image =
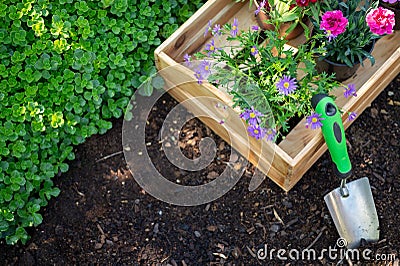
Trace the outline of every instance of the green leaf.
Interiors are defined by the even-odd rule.
[[[68,164],[63,163],[59,165],[60,171],[63,173],[67,172],[69,168]]]
[[[152,82],[152,86],[156,89],[163,89],[165,85],[165,81],[164,80],[161,76],[157,75],[158,76],[153,77]]]
[[[153,86],[151,80],[147,80],[146,82],[142,84],[138,91],[140,95],[145,96],[151,96],[153,92]]]
[[[37,226],[41,224],[43,220],[42,215],[38,213],[32,213],[33,222],[34,226]]]

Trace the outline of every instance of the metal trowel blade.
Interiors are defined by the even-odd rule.
[[[370,242],[378,241],[379,237],[379,222],[369,182],[367,176],[353,181],[346,184],[349,194],[346,198],[342,196],[339,188],[337,188],[326,195],[324,198],[334,222],[340,237],[346,240],[348,249],[358,248],[363,240]]]

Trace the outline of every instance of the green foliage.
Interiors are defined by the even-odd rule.
[[[49,1],[45,0],[5,0],[0,5],[0,238],[4,238],[9,245],[20,241],[25,244],[29,237],[25,228],[39,225],[43,220],[39,212],[42,207],[46,206],[51,197],[57,196],[61,191],[54,186],[52,179],[55,175],[68,171],[68,166],[64,161],[74,159],[73,145],[79,144],[92,134],[105,133],[112,125],[109,119],[121,117],[135,89],[145,80],[156,71],[153,61],[153,50],[199,7],[202,1],[173,0],[169,1],[147,0],[142,1],[128,0],[75,1],[69,0]]]

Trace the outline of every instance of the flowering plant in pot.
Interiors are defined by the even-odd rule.
[[[285,37],[288,40],[295,38],[299,35],[304,32],[306,36],[310,36],[310,22],[307,15],[309,6],[311,3],[315,3],[319,0],[254,0],[249,2],[251,6],[254,2],[256,8],[255,13],[258,24],[264,30],[268,30],[279,29],[279,36]]]
[[[380,0],[380,6],[381,6],[390,10],[394,12],[395,16],[395,25],[393,29],[396,30],[400,30],[400,0]]]
[[[322,53],[320,58],[326,61],[318,66],[329,73],[336,72],[338,80],[345,80],[354,74],[360,64],[363,65],[363,61],[368,58],[373,66],[374,58],[371,54],[375,41],[384,35],[393,33],[394,19],[394,15],[392,11],[378,6],[378,1],[360,0],[322,0],[318,4],[311,7],[312,19],[314,26],[314,32],[319,38],[319,44],[324,47],[324,53]]]
[[[212,38],[205,46],[205,50],[192,55],[185,55],[186,64],[191,65],[194,57],[201,62],[192,68],[199,83],[208,81],[223,89],[233,96],[234,107],[240,107],[241,116],[248,124],[248,131],[250,135],[258,139],[265,137],[269,140],[274,140],[280,134],[284,135],[291,127],[290,121],[307,117],[305,126],[314,129],[320,126],[320,116],[312,112],[311,99],[314,94],[321,93],[328,93],[336,88],[343,87],[348,96],[355,95],[355,90],[351,85],[345,86],[338,82],[333,80],[333,76],[325,73],[318,74],[315,68],[315,53],[321,50],[314,46],[315,40],[311,39],[307,45],[301,45],[295,48],[287,45],[287,40],[278,37],[279,33],[275,30],[268,31],[261,33],[258,26],[254,26],[246,31],[238,31],[239,20],[234,19],[234,23],[222,26],[209,24],[208,28],[212,33]],[[237,70],[253,82],[231,81]],[[217,42],[219,38],[226,39],[223,46],[218,47]],[[269,114],[273,116],[276,127],[271,127]],[[267,109],[272,111],[267,115],[263,111]],[[351,114],[349,118],[354,119],[355,114]],[[227,76],[226,70],[231,71]]]

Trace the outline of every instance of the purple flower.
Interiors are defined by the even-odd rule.
[[[266,0],[263,0],[259,5],[255,12],[254,11],[255,15],[258,15],[262,8],[264,8],[266,4]]]
[[[210,73],[211,75],[211,65],[212,67],[211,61],[204,60],[200,63],[198,72],[202,75],[200,76],[207,77]]]
[[[297,87],[296,79],[294,78],[292,79],[291,77],[284,75],[279,81],[276,85],[276,86],[278,90],[281,94],[287,95],[293,92]]]
[[[321,120],[325,119],[320,117],[322,116],[321,115],[317,113],[312,113],[310,116],[306,117],[306,128],[311,127],[313,130],[321,127],[322,125]]]
[[[240,115],[241,118],[245,119],[248,123],[248,124],[252,125],[256,125],[260,123],[259,118],[261,116],[263,116],[264,115],[260,112],[254,109],[254,107],[251,107],[251,109],[247,109],[242,113]]]
[[[231,33],[232,37],[233,37],[237,36],[238,32],[238,19],[236,18],[234,18],[233,24],[231,26]]]
[[[218,24],[214,25],[214,26],[212,30],[212,35],[220,35],[222,34],[221,30],[221,26]]]
[[[266,130],[267,140],[268,141],[273,141],[275,138],[276,134],[276,130],[271,128],[270,128]]]
[[[253,137],[257,139],[260,139],[264,137],[265,135],[265,129],[261,128],[259,125],[251,125],[248,127],[248,131],[251,137]]]
[[[327,39],[328,37],[328,42],[330,42],[337,37],[337,36],[333,34],[329,31],[327,31],[325,32]]]
[[[197,69],[194,71],[196,71],[194,75],[197,80],[198,84],[202,84],[203,80],[206,79],[211,72],[211,66],[212,66],[210,61],[204,60],[202,60]]]
[[[192,65],[191,60],[191,56],[190,55],[186,53],[183,58],[184,58],[184,61],[186,65],[190,67]]]
[[[209,20],[205,31],[204,33],[204,37],[207,35],[210,30],[212,26],[212,22],[213,21]]]
[[[344,93],[344,97],[347,98],[351,96],[357,97],[355,96],[357,96],[355,86],[354,84],[348,84],[348,85],[347,89],[346,87]]]
[[[203,84],[202,83],[204,79],[204,77],[203,77],[201,72],[199,71],[197,71],[194,75],[197,80],[198,85],[199,84]]]
[[[251,50],[251,55],[256,56],[258,54],[258,50],[256,46],[252,46],[250,52]]]
[[[352,121],[357,117],[357,113],[353,112],[349,112],[348,117],[348,121]]]
[[[258,31],[259,30],[259,26],[255,25],[254,25],[250,28],[254,31]]]
[[[208,50],[208,56],[210,56],[213,52],[214,54],[217,49],[215,46],[215,43],[213,38],[210,43],[206,44],[205,49],[207,52]]]

